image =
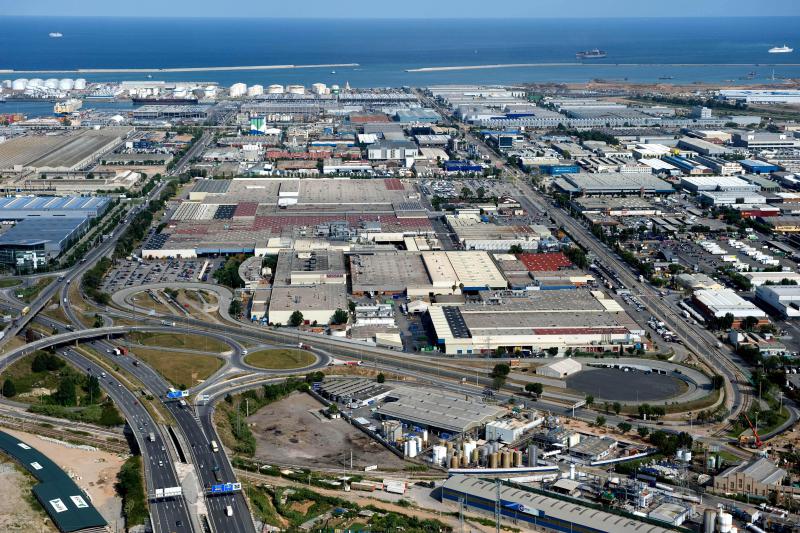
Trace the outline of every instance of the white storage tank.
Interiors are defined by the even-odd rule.
[[[327,94],[327,88],[326,84],[322,83],[314,83],[311,87],[313,93],[318,95],[322,95]]]
[[[305,94],[305,87],[302,85],[289,85],[286,89],[287,93],[292,94],[302,95]]]
[[[27,87],[39,87],[44,85],[44,80],[40,78],[33,78],[28,81]]]
[[[10,80],[4,80],[2,81],[2,85],[4,88],[8,88],[10,89],[12,85],[12,81]]]
[[[717,516],[717,528],[719,533],[731,533],[732,525],[732,514],[727,513],[720,509],[720,510]]]
[[[283,85],[275,84],[273,84],[268,87],[267,92],[269,94],[282,94],[284,93],[284,89]]]
[[[86,80],[82,78],[79,78],[74,80],[74,89],[77,90],[82,90],[86,89]]]
[[[249,87],[248,86],[247,95],[252,97],[255,96],[261,95],[264,93],[264,89],[262,85],[257,84]]]
[[[432,462],[438,465],[443,465],[447,457],[447,448],[444,446],[436,445],[432,447]]]
[[[58,88],[63,91],[68,91],[73,89],[74,87],[74,81],[70,78],[65,78],[60,80],[58,84]]]
[[[247,86],[243,83],[235,83],[230,87],[229,92],[230,96],[234,98],[244,96],[247,90]]]
[[[59,86],[59,80],[55,78],[50,78],[46,80],[45,79],[44,86],[50,89],[57,89]]]
[[[24,78],[18,78],[20,79],[16,79],[12,82],[11,89],[17,91],[23,91],[27,87],[28,83],[29,80]]]

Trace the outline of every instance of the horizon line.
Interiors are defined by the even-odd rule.
[[[453,17],[449,16],[407,17],[336,16],[322,17],[315,17],[286,15],[273,17],[265,15],[250,16],[208,15],[100,15],[94,14],[88,15],[59,15],[1,14],[0,18],[62,18],[77,19],[81,18],[124,19],[216,19],[239,20],[363,20],[398,21],[458,20],[574,20],[656,19],[660,20],[679,19],[731,19],[754,18],[800,18],[800,14],[782,15],[770,14],[766,15],[750,14],[737,15],[669,16],[650,16],[638,15],[634,16],[618,15],[575,16],[553,15],[512,17],[508,16],[481,16]]]

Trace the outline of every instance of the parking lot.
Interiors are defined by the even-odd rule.
[[[102,285],[102,291],[112,293],[132,286],[161,283],[196,282],[206,259],[168,260],[159,260],[141,261],[134,258],[119,260],[105,278]],[[209,259],[209,265],[204,276],[206,281],[213,280],[212,274],[225,259]]]

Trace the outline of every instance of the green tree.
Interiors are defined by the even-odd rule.
[[[99,424],[105,426],[115,426],[125,424],[125,419],[120,414],[112,402],[109,400],[104,402],[99,420]]]
[[[95,314],[94,317],[93,327],[96,328],[102,328],[104,325],[104,319],[99,314]]]
[[[514,245],[511,245],[508,251],[509,254],[519,254],[523,253],[523,250],[521,245],[517,244],[512,244]]]
[[[497,363],[494,367],[490,374],[493,380],[493,386],[497,391],[502,387],[505,382],[507,377],[510,372],[510,365],[503,363]]]
[[[89,403],[91,404],[95,403],[99,401],[101,397],[101,391],[99,381],[97,377],[93,375],[88,375],[85,380],[84,389],[89,397]]]
[[[290,316],[289,321],[289,325],[293,327],[298,327],[303,324],[304,318],[302,312],[295,310]]]
[[[615,414],[618,415],[619,415],[620,412],[622,407],[620,402],[614,402],[612,406],[612,408]]]
[[[641,438],[645,438],[649,435],[650,431],[647,427],[643,426],[639,426],[638,428],[637,426],[637,432]]]
[[[558,353],[559,348],[554,346],[549,348],[548,347],[547,351],[550,356],[556,356]]]
[[[721,389],[724,385],[725,381],[723,376],[719,375],[714,375],[711,380],[713,388],[716,390]]]
[[[465,186],[461,188],[460,195],[460,196],[462,200],[466,200],[472,198],[473,194],[470,188]]]
[[[385,382],[386,381],[386,377],[385,376],[383,373],[379,373],[376,379],[377,383],[381,384]]]
[[[485,195],[486,191],[484,187],[481,186],[476,189],[477,198],[479,199],[483,199]]]
[[[590,395],[588,395],[585,397],[585,401],[586,407],[591,407],[594,403],[594,397]]]
[[[228,312],[231,316],[236,317],[240,316],[243,310],[241,301],[237,299],[232,299],[229,305]]]
[[[2,395],[7,398],[13,398],[17,393],[15,383],[10,378],[6,378],[3,384],[2,389]]]
[[[628,432],[632,429],[632,425],[629,423],[624,421],[617,424],[617,427],[622,434],[624,434]]]
[[[646,403],[638,405],[638,411],[641,418],[645,419],[652,413],[652,409],[650,405]]]
[[[52,400],[56,403],[63,406],[74,406],[77,402],[77,393],[74,379],[70,376],[65,376],[60,381],[57,390],[52,396]]]
[[[748,316],[741,320],[741,326],[744,330],[748,331],[752,331],[758,324],[758,318],[752,316]]]
[[[349,318],[348,313],[339,307],[334,313],[331,318],[331,323],[338,325],[347,323]]]
[[[527,383],[525,386],[525,391],[532,395],[539,397],[543,392],[543,385],[540,383]]]
[[[599,415],[601,416],[597,416],[595,422],[595,426],[600,427],[606,426],[605,425],[607,421],[605,416]]]

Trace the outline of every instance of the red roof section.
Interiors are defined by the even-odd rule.
[[[555,271],[564,268],[572,267],[572,264],[562,252],[553,252],[551,253],[524,253],[517,256],[518,258],[530,272],[545,271]]]
[[[235,217],[250,217],[255,216],[258,207],[258,203],[248,202],[242,202],[238,203],[233,215]]]
[[[387,190],[403,191],[405,189],[402,183],[399,179],[395,178],[385,178],[384,180],[385,186]]]

